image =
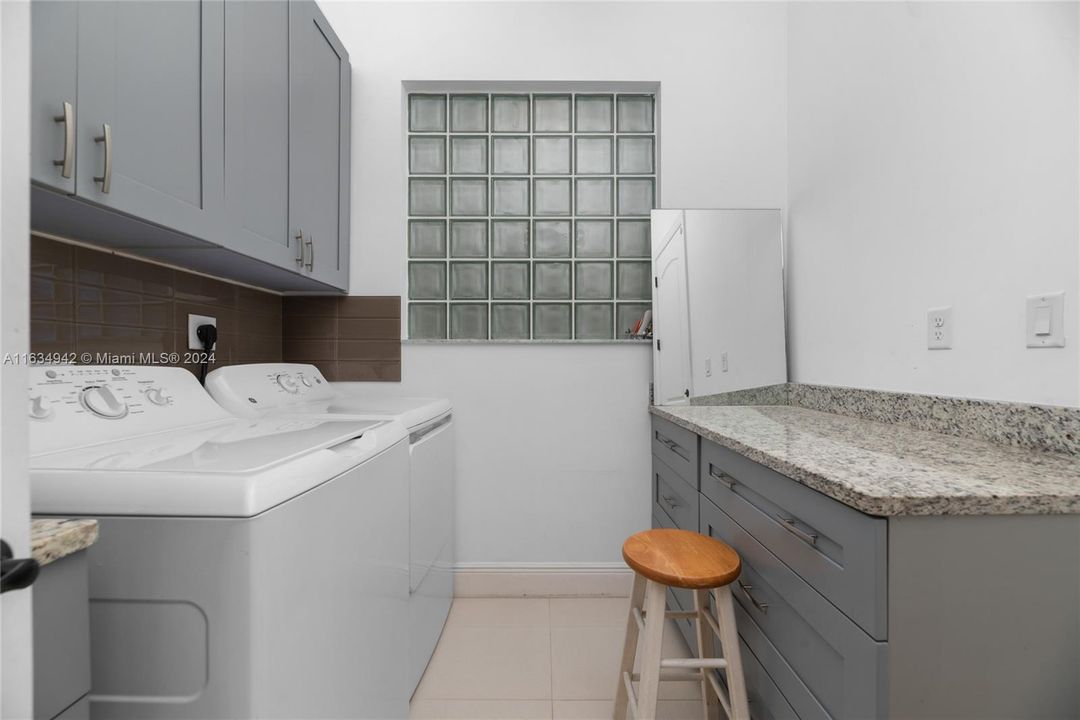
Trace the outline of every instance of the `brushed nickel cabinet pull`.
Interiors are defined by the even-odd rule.
[[[753,606],[754,608],[763,613],[767,613],[769,605],[768,603],[763,603],[756,600],[750,592],[753,588],[753,587],[739,580],[738,585],[740,589]]]
[[[73,107],[70,102],[64,101],[62,114],[54,117],[54,121],[64,125],[64,141],[63,160],[53,160],[53,165],[61,168],[61,175],[65,178],[71,178],[73,169],[75,142],[74,134],[75,128],[73,114]]]
[[[314,257],[313,237],[309,234],[305,244],[307,252],[307,261],[305,266],[309,271],[313,271]]]
[[[811,545],[816,545],[818,535],[814,533],[809,533],[802,530],[795,525],[796,520],[792,517],[786,517],[782,515],[777,516],[781,522],[781,526],[800,539]]]
[[[297,236],[294,236],[297,241],[297,254],[295,260],[298,267],[302,267],[304,263],[304,235],[301,227],[300,229],[299,227]]]
[[[111,186],[112,164],[112,134],[110,124],[102,124],[103,131],[101,135],[94,138],[95,143],[104,143],[104,166],[102,175],[93,177],[93,181],[101,183],[101,192],[107,195],[110,191]]]
[[[709,475],[723,484],[730,490],[734,491],[734,487],[738,482],[731,476],[720,470],[710,463],[709,466]]]

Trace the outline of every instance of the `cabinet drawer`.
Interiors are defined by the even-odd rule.
[[[749,705],[751,720],[799,720],[798,716],[765,670],[744,639],[740,637],[740,650]],[[726,689],[727,685],[724,673],[719,672],[720,684]]]
[[[693,611],[693,591],[669,587],[667,593],[667,601],[668,609],[674,611]],[[688,620],[681,619],[674,621],[684,639],[692,650],[696,650],[696,638],[693,624]],[[674,528],[674,522],[661,511],[655,511],[653,518],[653,528]]]
[[[708,441],[701,441],[701,493],[721,508],[752,536],[878,641],[887,639],[887,520],[866,515],[727,449]]]
[[[698,436],[692,432],[656,416],[652,416],[652,452],[696,490],[698,489]]]
[[[698,532],[698,518],[699,492],[690,486],[657,456],[653,456],[653,498],[654,506],[668,515],[677,528]]]
[[[785,565],[721,510],[706,499],[701,509],[703,531],[728,543],[738,551],[743,561],[742,573],[732,586],[735,601],[752,619],[830,716],[838,718],[869,718],[878,716],[885,701],[885,675],[886,645],[873,639]]]

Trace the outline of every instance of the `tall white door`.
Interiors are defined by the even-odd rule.
[[[690,359],[689,309],[687,279],[685,223],[683,210],[654,210],[652,214],[652,251],[654,280],[653,313],[654,341],[653,351],[654,365],[654,402],[658,405],[687,404],[689,399],[691,378]]]
[[[28,351],[29,275],[29,228],[30,140],[29,125],[30,103],[30,3],[26,0],[0,1],[0,235],[3,251],[0,255],[0,348],[14,360],[0,364],[0,534],[11,546],[17,559],[29,555],[29,488],[27,464],[26,368],[18,362],[20,354]],[[0,594],[0,720],[21,720],[32,716],[32,640],[31,589],[22,589]]]

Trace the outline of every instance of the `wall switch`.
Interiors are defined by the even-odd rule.
[[[712,362],[711,357],[706,357],[704,361],[705,375],[707,377],[712,377]]]
[[[1028,348],[1055,347],[1065,347],[1064,324],[1064,292],[1058,292],[1031,296],[1026,299],[1026,343]]]
[[[216,329],[216,318],[213,317],[190,314],[188,316],[188,349],[197,350],[202,350],[203,346],[197,335],[197,328],[202,325],[213,325]]]
[[[927,320],[927,349],[951,349],[953,340],[953,330],[952,307],[933,308],[928,311]]]
[[[725,373],[728,372],[729,367],[728,358],[728,353],[725,351],[721,353],[721,372]]]

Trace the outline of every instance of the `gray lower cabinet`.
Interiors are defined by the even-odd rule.
[[[32,154],[32,228],[37,231],[108,246],[191,269],[285,291],[347,289],[349,252],[350,68],[348,55],[313,0],[282,2],[225,2],[221,0],[139,0],[84,3],[33,1]]]
[[[33,588],[34,686],[34,720],[50,720],[54,718],[75,719],[89,717],[87,696],[91,688],[88,577],[87,553],[81,550],[44,566]]]
[[[653,419],[653,526],[694,529],[727,542],[740,554],[744,569],[732,590],[753,720],[796,717],[805,720],[892,718],[916,719],[1014,717],[1055,719],[1080,716],[1080,686],[1075,682],[1080,652],[1080,515],[872,517],[658,417]],[[689,593],[672,591],[668,604],[679,610],[693,609]],[[686,466],[696,457],[697,483],[685,479]],[[682,623],[679,628],[694,648],[692,628]]]
[[[349,269],[350,136],[351,74],[347,52],[314,1],[290,2],[290,26],[289,49],[290,64],[289,221],[292,235],[302,239],[301,265],[304,271],[325,282],[340,287],[347,285]]]

